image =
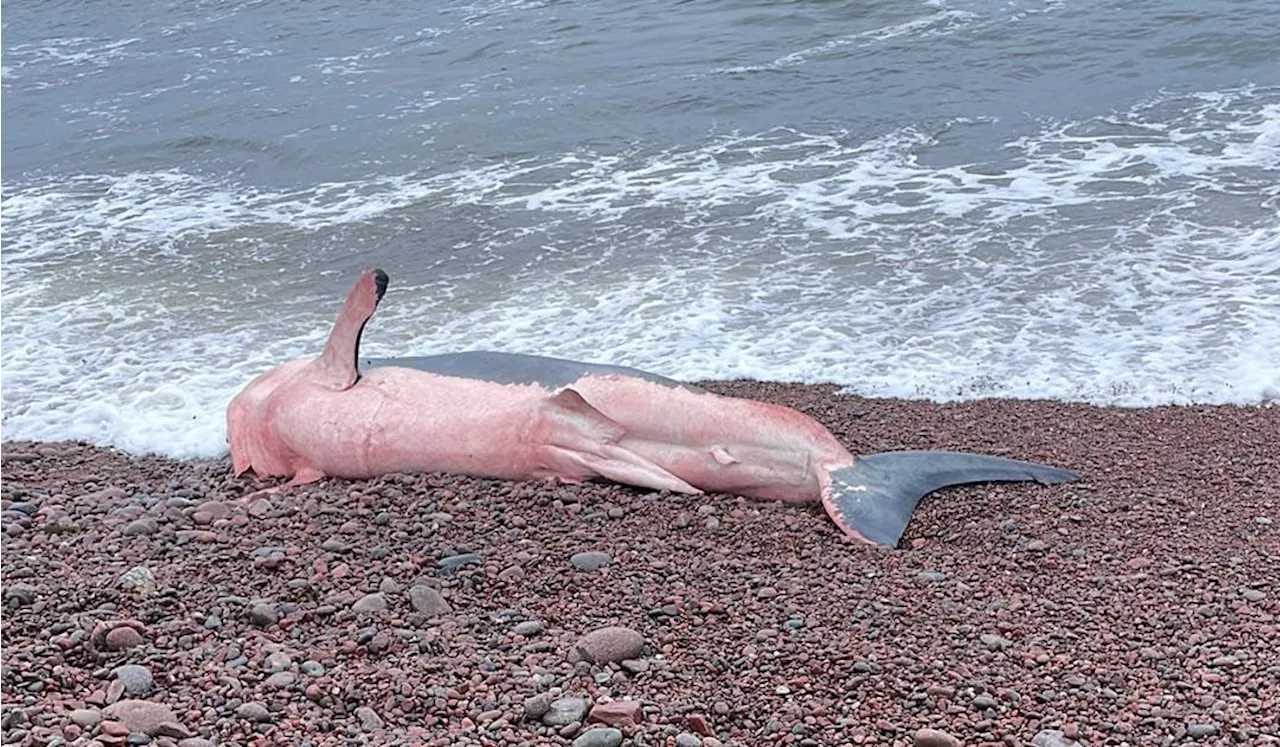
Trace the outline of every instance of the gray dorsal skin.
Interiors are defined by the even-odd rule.
[[[388,358],[361,358],[358,365],[361,371],[382,367],[404,367],[442,375],[481,380],[502,384],[537,384],[554,391],[571,384],[586,375],[621,375],[700,392],[700,388],[668,378],[633,368],[532,355],[487,351],[473,351],[437,355]]]
[[[1080,479],[1077,474],[1050,466],[992,456],[957,452],[933,451],[897,451],[858,456],[853,466],[831,471],[832,486],[824,502],[833,519],[857,532],[866,539],[890,547],[896,547],[917,505],[924,496],[943,487],[980,482],[1015,481],[1032,481],[1043,484],[1053,484]]]

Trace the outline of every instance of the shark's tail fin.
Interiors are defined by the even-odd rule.
[[[892,548],[896,546],[921,498],[939,488],[970,483],[994,481],[1034,481],[1045,485],[1077,480],[1078,474],[1044,465],[991,456],[958,452],[932,451],[897,451],[858,456],[853,466],[830,471],[830,483],[823,492],[823,504],[829,515],[848,536]]]

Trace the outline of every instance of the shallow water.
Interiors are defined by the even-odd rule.
[[[378,265],[392,276],[391,292],[363,338],[369,356],[494,349],[621,363],[684,379],[746,377],[846,384],[854,393],[939,399],[1014,396],[1115,403],[1254,402],[1280,397],[1280,33],[1265,2],[1121,3],[1053,1],[661,3],[447,2],[426,10],[393,3],[117,2],[91,4],[13,0],[3,14],[3,437],[73,439],[179,456],[220,454],[225,401],[253,375],[279,359],[317,352],[342,295],[362,267]]]

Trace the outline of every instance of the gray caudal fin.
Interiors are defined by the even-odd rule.
[[[853,466],[830,471],[831,485],[823,494],[823,503],[827,512],[846,534],[883,546],[896,547],[919,501],[927,494],[945,487],[972,483],[1002,481],[1033,481],[1044,485],[1079,480],[1079,474],[1045,465],[992,456],[959,452],[933,451],[897,451],[858,456]]]

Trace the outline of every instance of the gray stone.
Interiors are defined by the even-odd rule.
[[[623,736],[621,730],[614,728],[596,728],[584,732],[572,741],[572,747],[618,747],[622,744]]]
[[[372,593],[362,597],[352,605],[351,610],[358,614],[362,614],[375,613],[384,611],[388,608],[388,604],[384,596],[380,593]]]
[[[916,576],[918,580],[934,583],[945,581],[947,577],[945,573],[929,570],[919,571]]]
[[[1265,599],[1266,595],[1263,591],[1256,589],[1249,588],[1242,591],[1242,595],[1247,601],[1254,602],[1259,602]]]
[[[702,740],[698,736],[688,732],[682,732],[676,735],[675,740],[676,747],[702,747]]]
[[[430,618],[451,616],[452,612],[451,606],[437,591],[427,586],[415,585],[410,588],[407,594],[411,605],[416,611]]]
[[[153,676],[148,667],[130,664],[117,667],[114,673],[116,679],[122,683],[126,691],[133,695],[144,696],[152,691],[154,684]]]
[[[292,659],[288,654],[281,651],[277,651],[267,656],[264,660],[263,665],[266,670],[273,673],[284,671],[292,665]]]
[[[543,623],[536,620],[527,620],[516,625],[512,631],[518,634],[527,637],[535,636],[541,633],[544,629]]]
[[[382,730],[385,726],[384,722],[376,712],[372,708],[366,707],[358,707],[355,711],[356,718],[360,721],[362,730],[368,732],[372,732]]]
[[[321,546],[324,551],[335,553],[345,553],[349,550],[349,546],[339,538],[335,536],[324,540]]]
[[[582,660],[592,663],[608,663],[639,658],[643,650],[644,640],[640,633],[628,628],[613,626],[595,630],[585,635],[575,643],[570,653],[570,660]]]
[[[608,553],[597,551],[586,551],[577,553],[571,556],[570,561],[574,568],[580,571],[587,572],[592,572],[597,571],[606,566],[611,562],[611,557]]]
[[[526,718],[530,720],[541,719],[550,709],[551,703],[555,697],[548,693],[540,693],[524,700],[523,705]]]
[[[90,729],[97,725],[102,719],[102,714],[97,708],[84,708],[71,711],[70,718],[72,722],[84,729]]]
[[[306,660],[299,666],[302,673],[310,677],[319,677],[324,675],[325,669],[321,663],[313,660]]]
[[[974,697],[972,703],[974,707],[983,710],[994,708],[998,707],[998,700],[986,694]]]
[[[235,712],[238,717],[246,720],[261,723],[272,721],[272,716],[269,710],[263,704],[256,702],[246,702],[237,707]]]
[[[1217,735],[1219,732],[1219,727],[1215,724],[1210,724],[1199,723],[1187,725],[1187,735],[1192,738],[1196,739],[1200,739],[1205,737]]]
[[[548,711],[540,718],[544,724],[552,726],[563,726],[576,722],[582,722],[588,712],[590,705],[588,701],[581,698],[560,698],[550,702]]]
[[[293,672],[287,671],[280,671],[274,673],[264,681],[264,686],[270,689],[284,689],[293,685],[296,680],[296,676]]]
[[[981,634],[980,641],[988,650],[995,651],[1001,650],[1013,644],[1011,640],[998,635],[992,634]]]
[[[19,582],[11,585],[4,590],[4,597],[5,601],[13,601],[20,605],[28,605],[34,602],[38,596],[38,592],[36,587],[30,584]]]
[[[475,553],[466,553],[442,558],[437,563],[440,573],[448,575],[455,572],[464,566],[481,564],[485,561],[482,555]]]
[[[1032,745],[1035,747],[1083,747],[1078,741],[1066,737],[1064,732],[1060,730],[1046,729],[1037,733],[1032,739]]]
[[[249,613],[250,622],[257,627],[269,627],[276,624],[279,619],[279,614],[275,605],[266,603],[260,603],[252,606]]]
[[[136,536],[144,536],[153,534],[157,532],[159,527],[154,518],[147,516],[135,520],[126,525],[121,531],[122,535],[131,537]]]

